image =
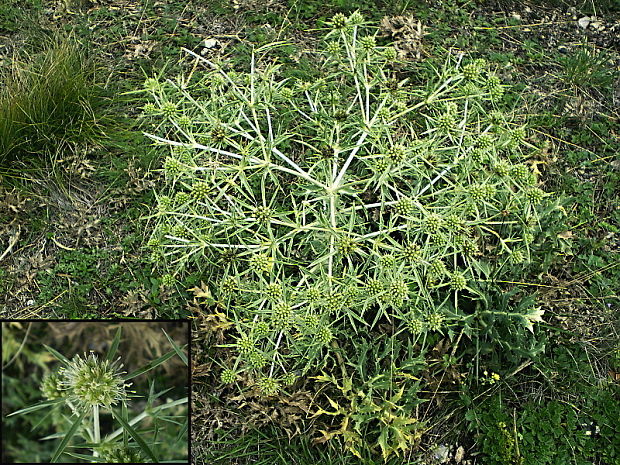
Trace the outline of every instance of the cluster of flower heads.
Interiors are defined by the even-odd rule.
[[[123,378],[122,365],[118,358],[116,361],[100,360],[96,354],[92,353],[83,357],[78,354],[71,360],[67,366],[61,367],[57,373],[50,373],[44,377],[41,387],[42,394],[48,399],[64,398],[80,411],[97,406],[109,407],[119,402],[127,399],[127,388],[132,384],[125,382]]]

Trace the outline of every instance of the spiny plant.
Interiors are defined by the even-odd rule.
[[[146,417],[177,424],[178,417],[163,415],[164,410],[187,404],[187,397],[168,401],[156,407],[151,406],[153,400],[171,389],[155,394],[152,385],[146,408],[131,418],[130,398],[142,397],[129,389],[132,384],[128,381],[157,367],[177,354],[187,365],[187,356],[183,351],[186,346],[180,347],[166,334],[173,347],[171,351],[128,374],[122,370],[123,365],[119,357],[115,359],[121,336],[120,326],[104,360],[92,351],[82,356],[78,354],[70,360],[53,348],[45,346],[48,351],[61,362],[61,367],[56,371],[48,373],[41,382],[41,393],[46,400],[12,413],[7,416],[26,414],[51,406],[51,414],[69,428],[63,434],[50,436],[45,439],[62,438],[51,458],[51,463],[57,462],[65,454],[89,462],[120,463],[133,463],[158,462],[157,443],[147,432],[138,430],[135,426]],[[100,416],[101,412],[111,414],[120,427],[102,438]],[[77,449],[91,449],[92,456],[66,450],[70,447]],[[85,443],[69,446],[69,443],[74,436],[81,436]],[[72,414],[67,418],[62,410],[66,406]],[[187,431],[187,417],[182,431]]]
[[[232,365],[222,367],[221,382],[236,382],[240,373],[265,396],[277,395],[289,374],[316,371],[331,358],[325,357],[357,336],[387,323],[396,328],[396,334],[422,346],[434,335],[478,337],[506,321],[534,333],[533,323],[541,320],[542,312],[536,306],[496,312],[487,296],[500,280],[515,280],[539,255],[545,222],[558,207],[540,187],[535,173],[522,161],[538,149],[528,142],[526,125],[514,121],[501,102],[507,88],[484,60],[470,60],[449,54],[433,80],[422,87],[410,85],[397,69],[392,46],[376,46],[375,32],[357,12],[348,17],[338,13],[324,39],[324,51],[315,54],[317,79],[282,78],[282,66],[270,53],[285,43],[281,41],[254,49],[247,70],[231,69],[225,61],[214,63],[187,50],[196,63],[188,75],[166,80],[156,77],[147,79],[143,89],[151,97],[143,109],[156,128],[146,135],[167,149],[161,164],[164,178],[151,219],[155,225],[146,247],[164,275],[180,276],[198,267],[207,276],[216,304],[225,309],[235,328],[237,357]],[[202,63],[208,71],[196,71]]]

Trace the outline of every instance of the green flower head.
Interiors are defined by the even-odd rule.
[[[78,409],[84,410],[94,406],[104,406],[108,408],[116,403],[127,399],[126,389],[132,383],[125,383],[122,375],[126,372],[121,371],[123,366],[119,361],[99,360],[98,356],[92,352],[88,357],[85,353],[83,358],[78,354],[70,361],[69,365],[60,369],[60,385],[62,390],[66,391],[68,399],[74,403]]]
[[[120,447],[109,448],[100,454],[106,463],[146,463],[147,461],[136,448],[127,448],[118,446]]]
[[[64,394],[61,387],[58,373],[49,373],[44,377],[40,388],[43,394],[46,399],[51,400],[61,398]]]

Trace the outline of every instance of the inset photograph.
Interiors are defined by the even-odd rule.
[[[188,431],[189,415],[188,399],[189,387],[188,341],[190,324],[186,321],[145,321],[125,322],[103,321],[26,321],[2,322],[2,463],[187,463],[189,455]]]

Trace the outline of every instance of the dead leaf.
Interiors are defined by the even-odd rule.
[[[558,234],[557,237],[563,239],[567,240],[572,238],[573,236],[573,235],[572,231],[568,230]]]

